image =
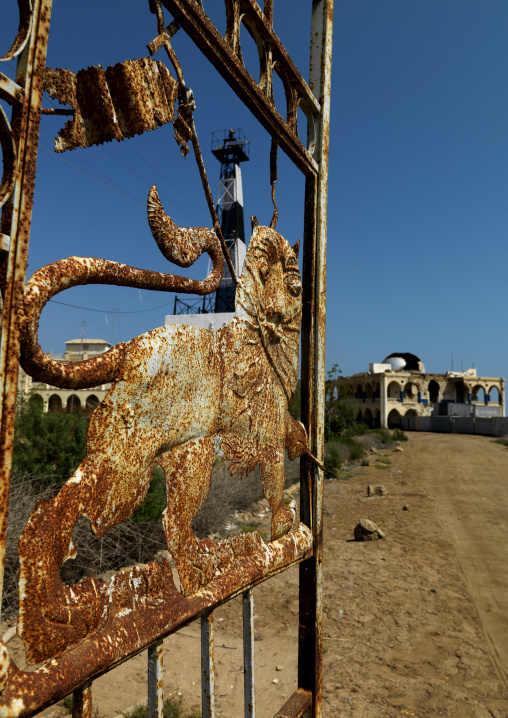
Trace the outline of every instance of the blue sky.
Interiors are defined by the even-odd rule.
[[[507,376],[508,336],[504,326],[508,166],[508,3],[504,0],[427,0],[352,0],[336,3],[333,60],[328,229],[327,366],[338,363],[346,375],[364,370],[395,350],[419,355],[430,372],[451,369],[469,368],[473,363],[481,375]],[[156,182],[166,211],[181,226],[211,226],[193,158],[181,159],[170,125],[132,140],[56,155],[50,148],[63,119],[44,117],[42,128],[28,274],[45,264],[70,255],[103,257],[142,267],[171,272],[147,229],[145,204],[149,187]],[[146,46],[156,34],[156,24],[145,0],[117,3],[89,0],[86,5],[55,0],[47,65],[77,70],[95,64],[108,65],[147,55]],[[256,214],[261,224],[270,222],[269,137],[181,30],[172,41],[198,105],[195,119],[214,197],[218,192],[219,163],[210,153],[210,132],[240,126],[251,143],[251,161],[243,165],[245,217]],[[49,303],[41,319],[40,338],[44,351],[62,352],[65,340],[78,337],[86,320],[85,336],[122,342],[162,324],[166,313],[172,313],[173,295],[122,288],[92,286],[65,291],[56,300],[106,311],[94,312]],[[275,28],[303,75],[307,77],[310,0],[276,0]],[[277,191],[280,230],[292,243],[303,234],[303,177],[280,152]],[[0,48],[3,53],[17,24],[15,0],[2,0]],[[247,66],[256,74],[255,47],[245,31],[241,42]],[[223,3],[207,1],[204,5],[223,28]],[[205,259],[189,273],[201,277],[206,271]],[[2,63],[0,70],[13,77],[13,63]]]

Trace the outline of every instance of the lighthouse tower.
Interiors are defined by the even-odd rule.
[[[240,129],[221,132],[212,133],[212,152],[221,164],[219,191],[219,197],[217,205],[217,213],[225,243],[228,248],[237,277],[241,274],[246,251],[244,222],[242,181],[240,164],[249,160],[249,144]],[[225,266],[223,278],[215,296],[215,313],[234,312],[235,292],[235,286],[227,266]]]
[[[223,236],[231,257],[236,276],[240,277],[246,252],[243,206],[243,194],[240,164],[250,159],[250,145],[240,129],[232,129],[213,133],[211,151],[221,164],[217,213]],[[165,324],[189,324],[205,328],[219,328],[230,321],[234,317],[235,301],[235,285],[225,262],[223,277],[219,286],[214,294],[199,298],[186,296],[182,297],[175,296],[174,314],[165,316]]]

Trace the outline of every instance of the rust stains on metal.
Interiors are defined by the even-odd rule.
[[[238,0],[227,9],[228,24],[226,38],[222,37],[199,3],[188,0],[162,0],[162,4],[172,13],[178,22],[270,134],[279,138],[280,146],[306,175],[317,174],[319,167],[297,136],[295,114],[298,103],[303,99],[302,108],[309,118],[319,116],[321,109],[319,104],[289,56],[267,19],[254,0]],[[270,63],[263,60],[259,84],[247,71],[242,60],[240,44],[240,25],[245,26],[257,44],[260,58],[273,57]],[[274,106],[271,91],[271,75],[274,65],[285,87],[286,98],[291,98],[292,105],[286,108],[287,122]]]
[[[64,388],[83,388],[96,386],[116,379],[125,356],[126,346],[120,343],[104,354],[91,360],[72,363],[55,361],[46,356],[38,344],[37,331],[40,314],[47,301],[58,293],[73,286],[89,284],[110,284],[155,290],[202,294],[210,293],[217,288],[222,278],[223,264],[221,248],[214,231],[204,228],[181,229],[177,227],[163,210],[154,185],[149,193],[147,210],[150,228],[159,248],[166,259],[182,267],[190,267],[202,253],[207,252],[212,260],[213,270],[205,280],[194,280],[180,276],[135,268],[108,260],[74,257],[58,261],[37,271],[28,282],[25,291],[23,311],[19,319],[21,332],[20,361],[25,371],[39,380]]]
[[[30,0],[18,0],[19,14],[19,23],[18,32],[14,41],[9,50],[0,57],[0,62],[5,61],[10,61],[16,58],[22,51],[25,47],[29,39],[32,26],[32,5]]]
[[[0,207],[7,201],[11,194],[15,183],[15,174],[17,157],[15,145],[10,126],[4,111],[0,105],[0,145],[2,149],[3,167],[3,173],[0,185]]]
[[[186,597],[177,591],[168,562],[164,560],[118,572],[102,589],[106,598],[106,613],[100,626],[83,641],[63,652],[60,656],[29,672],[23,671],[11,662],[8,674],[8,683],[0,699],[0,712],[7,718],[28,716],[63,698],[87,680],[98,676],[131,655],[145,649],[156,640],[177,630],[202,612],[215,607],[241,593],[246,589],[304,559],[312,551],[312,538],[308,528],[300,524],[298,528],[280,539],[264,545],[263,550],[247,556],[240,554],[228,573],[216,577],[209,585],[192,596]],[[49,630],[56,633],[67,630],[69,625],[43,620],[39,627],[42,632]],[[41,634],[40,643],[45,643]]]
[[[162,520],[168,547],[178,569],[183,595],[193,595],[222,575],[232,591],[237,585],[229,583],[230,572],[242,557],[266,563],[267,548],[257,533],[215,543],[209,539],[198,541],[191,527],[208,494],[213,463],[215,438],[219,436],[225,455],[233,461],[232,471],[247,472],[259,463],[264,491],[272,511],[272,541],[279,539],[297,526],[296,504],[284,505],[284,450],[295,456],[308,452],[305,429],[287,413],[297,383],[301,305],[301,286],[296,252],[276,230],[257,226],[250,241],[237,294],[235,320],[216,332],[182,325],[163,326],[133,340],[114,353],[113,386],[92,416],[87,439],[87,456],[55,499],[39,501],[20,539],[20,612],[18,628],[27,650],[27,660],[35,662],[49,658],[80,641],[110,620],[110,599],[106,599],[105,587],[91,577],[74,587],[64,587],[59,575],[63,562],[76,554],[71,535],[78,516],[86,515],[98,537],[130,515],[146,496],[155,462],[165,470],[168,503]],[[170,248],[172,258],[185,266],[195,258],[196,244],[176,244]],[[69,381],[66,367],[46,363],[38,375],[46,371],[50,381]],[[159,206],[152,228],[155,237],[171,223],[171,237],[178,232]],[[31,283],[27,309],[50,279]],[[36,347],[22,362],[40,364]],[[57,280],[68,286],[72,279],[58,271]],[[201,230],[187,230],[191,238],[199,238]],[[93,373],[94,384],[107,381]],[[127,592],[129,602],[139,594]]]
[[[59,152],[80,147],[88,147],[115,139],[119,141],[156,128],[173,120],[175,116],[174,107],[177,97],[178,84],[163,63],[146,58],[119,63],[104,70],[101,66],[80,70],[77,74],[65,69],[46,69],[44,87],[50,96],[74,109],[74,117],[67,122],[55,141],[55,150]]]
[[[298,690],[293,693],[281,709],[276,713],[275,718],[302,718],[306,712],[312,705],[312,693],[299,688]]]

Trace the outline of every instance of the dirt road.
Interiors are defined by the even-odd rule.
[[[331,718],[353,715],[363,718],[393,718],[397,716],[468,718],[508,718],[508,575],[508,450],[485,437],[414,433],[401,448],[370,455],[370,465],[359,468],[337,481],[325,481],[324,612],[324,716]],[[256,718],[271,718],[295,688],[298,623],[298,571],[293,569],[255,589]],[[218,715],[233,718],[243,714],[243,689],[241,604],[237,599],[216,612],[216,690]],[[199,626],[195,623],[164,642],[165,693],[180,696],[189,707],[200,703]],[[94,710],[108,718],[146,699],[146,656],[138,656],[94,683]],[[361,517],[373,520],[387,533],[384,541],[353,542],[353,527]],[[366,498],[367,484],[384,484],[386,496]],[[63,715],[64,709],[56,707],[45,714]],[[10,643],[15,659],[19,638]]]
[[[483,437],[445,435],[413,437],[411,461],[426,467],[423,476],[427,490],[436,497],[436,514],[446,535],[453,543],[460,567],[479,615],[482,626],[496,664],[503,677],[508,694],[508,450]]]

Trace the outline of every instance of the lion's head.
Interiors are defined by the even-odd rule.
[[[245,321],[251,329],[258,333],[269,358],[283,386],[289,403],[293,396],[298,377],[299,343],[302,303],[302,287],[298,263],[298,243],[293,247],[277,232],[271,228],[258,226],[253,231],[236,294],[236,313],[238,318]]]

